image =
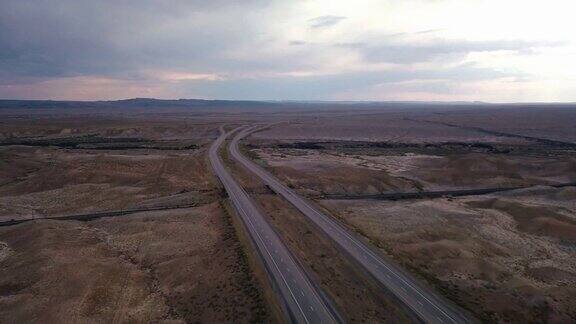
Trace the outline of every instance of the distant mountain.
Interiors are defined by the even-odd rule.
[[[47,100],[4,100],[0,99],[0,109],[12,108],[33,109],[66,108],[165,108],[175,107],[182,108],[207,107],[234,107],[245,108],[249,107],[254,108],[296,106],[305,109],[310,106],[329,108],[355,106],[382,108],[391,107],[437,107],[441,106],[460,107],[490,107],[494,108],[523,106],[524,107],[539,107],[550,106],[563,107],[568,106],[573,107],[576,103],[513,103],[501,104],[472,101],[467,102],[463,101],[446,102],[434,101],[424,102],[426,101],[322,101],[318,100],[314,101],[298,100],[272,101],[232,100],[181,99],[132,98],[130,99],[103,101],[69,101]]]
[[[0,99],[0,109],[5,108],[27,108],[31,109],[61,108],[146,108],[177,107],[212,107],[249,106],[253,107],[258,106],[265,106],[276,105],[272,102],[258,101],[232,100],[215,100],[193,99],[176,99],[172,100],[148,98],[135,98],[110,101],[67,101],[45,100],[4,100]]]

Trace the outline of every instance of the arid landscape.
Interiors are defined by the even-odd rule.
[[[385,252],[432,283],[452,299],[468,309],[475,311],[480,318],[488,322],[547,322],[562,323],[574,321],[574,287],[576,283],[574,256],[576,221],[574,217],[576,211],[574,187],[561,189],[551,189],[547,187],[537,187],[532,191],[461,198],[395,202],[326,200],[320,203],[369,238]],[[540,196],[535,203],[534,195]]]
[[[253,159],[267,168],[292,188],[315,200],[331,214],[378,246],[382,252],[412,271],[461,306],[475,313],[480,320],[488,322],[541,322],[562,323],[575,321],[576,269],[574,262],[576,235],[576,158],[571,129],[576,126],[573,118],[553,119],[542,126],[555,128],[554,132],[542,138],[527,138],[545,133],[538,123],[529,123],[530,119],[546,119],[546,115],[536,115],[535,109],[529,109],[526,116],[517,110],[495,112],[494,117],[483,111],[445,112],[419,115],[409,110],[409,120],[401,118],[401,113],[384,114],[371,116],[372,123],[362,116],[351,116],[331,122],[319,122],[317,128],[304,121],[289,123],[253,134],[247,145]],[[424,193],[444,190],[443,198],[406,199],[394,193]],[[477,195],[473,190],[515,188],[517,189]],[[469,128],[479,126],[498,132],[507,132],[498,136]],[[467,122],[460,127],[446,126],[442,123],[458,123],[459,119]],[[440,122],[415,124],[413,120],[436,120]],[[499,115],[507,116],[508,120],[504,127]],[[559,115],[575,116],[564,109]],[[464,191],[466,197],[450,197]],[[491,124],[488,117],[500,121]],[[342,124],[343,132],[334,130]]]
[[[576,27],[576,1],[560,0],[356,0],[257,1],[219,0],[152,1],[0,0],[0,324],[200,323],[383,324],[559,324],[576,323]]]
[[[114,109],[72,108],[0,108],[0,298],[0,322],[283,322],[285,310],[268,272],[230,198],[213,173],[207,151],[220,133],[219,129],[232,130],[238,126],[262,125],[239,144],[243,153],[338,222],[386,259],[404,269],[421,283],[472,318],[484,322],[517,323],[568,323],[576,320],[576,148],[571,130],[576,128],[576,115],[571,107],[539,107],[502,107],[492,108],[498,122],[490,123],[486,108],[478,109],[474,106],[448,107],[359,106],[357,114],[325,104],[267,104],[212,107],[180,106],[155,101],[158,107],[133,108],[143,102],[130,102],[131,113],[126,115],[120,106]],[[417,322],[417,316],[333,241],[328,234],[229,155],[227,140],[219,150],[226,167],[254,201],[306,274],[331,304],[343,322]],[[550,119],[542,126],[529,120],[544,119],[548,108],[565,117]]]
[[[0,157],[0,221],[63,216],[122,210],[144,210],[128,216],[96,219],[88,222],[72,220],[41,220],[0,228],[0,322],[41,322],[48,323],[109,322],[119,323],[150,322],[260,322],[273,317],[246,253],[246,246],[240,242],[236,228],[220,197],[220,189],[207,164],[205,146],[217,133],[218,123],[174,120],[168,115],[150,118],[140,112],[135,119],[121,116],[85,116],[80,112],[44,114],[30,111],[16,117],[2,111]]]

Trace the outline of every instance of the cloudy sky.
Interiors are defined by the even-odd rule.
[[[496,102],[556,101],[576,101],[576,2],[572,0],[297,0],[270,1],[255,0],[0,0],[0,98],[43,99],[115,99],[136,97],[301,100],[478,100]]]

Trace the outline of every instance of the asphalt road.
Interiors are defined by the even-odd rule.
[[[414,279],[406,272],[376,253],[361,240],[332,218],[324,214],[303,198],[282,183],[271,174],[241,154],[238,149],[238,142],[243,138],[255,130],[255,127],[243,130],[236,135],[231,142],[229,148],[232,157],[257,176],[274,191],[285,198],[320,228],[330,237],[345,251],[361,265],[385,287],[407,306],[418,318],[427,323],[469,323],[473,321],[447,301],[436,294],[429,289],[425,288]]]
[[[265,219],[253,201],[240,185],[236,182],[227,170],[218,154],[218,150],[229,134],[222,132],[221,136],[214,142],[209,151],[209,158],[213,169],[225,188],[234,206],[241,218],[265,266],[273,285],[283,302],[288,321],[299,323],[339,323],[339,318],[329,303],[318,289],[310,280],[275,232]]]

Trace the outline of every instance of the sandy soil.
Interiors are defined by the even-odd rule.
[[[464,188],[493,187],[503,187],[524,186],[540,184],[571,183],[576,181],[576,157],[572,156],[564,157],[536,157],[480,154],[466,154],[450,156],[440,159],[435,159],[421,162],[412,170],[412,174],[423,182],[443,188],[457,187]]]
[[[564,323],[576,320],[576,261],[576,207],[575,203],[576,193],[574,186],[562,189],[542,188],[507,193],[461,198],[395,202],[359,201],[322,201],[323,205],[364,234],[410,269],[435,285],[447,296],[485,320],[503,322],[537,322]]]
[[[0,322],[85,323],[121,323],[164,322],[185,323],[210,322],[241,323],[273,321],[269,306],[273,301],[264,300],[261,281],[257,280],[236,229],[220,204],[219,189],[209,170],[205,154],[206,146],[217,133],[218,123],[200,122],[189,115],[184,117],[156,116],[152,118],[140,115],[111,118],[88,116],[80,114],[69,118],[65,115],[15,116],[11,121],[0,121],[0,221],[18,218],[53,216],[132,208],[170,206],[195,203],[200,207],[141,213],[113,218],[103,218],[89,222],[41,220],[0,228]],[[86,149],[75,144],[88,141],[95,148]],[[10,144],[19,141],[27,145]]]
[[[314,109],[287,105],[287,109],[240,109],[220,107],[195,110],[188,107],[159,109],[0,109],[0,219],[70,214],[136,207],[199,203],[197,208],[146,213],[87,222],[43,220],[0,228],[0,318],[13,322],[270,322],[271,292],[260,289],[255,276],[228,217],[218,203],[221,198],[206,165],[205,149],[223,124],[283,122],[252,137],[263,163],[290,185],[310,196],[326,193],[362,193],[551,183],[576,180],[574,153],[565,148],[551,151],[528,139],[490,134],[470,127],[569,141],[574,139],[573,109],[487,109],[439,107],[422,109],[383,109],[351,107]],[[324,205],[418,275],[434,284],[440,291],[489,322],[575,322],[575,189],[540,188],[490,196],[408,202],[325,201]],[[406,318],[393,300],[376,289],[372,280],[343,258],[334,246],[302,217],[261,184],[244,180],[249,192],[253,192],[280,233],[349,320],[405,322]],[[275,144],[320,140],[348,141],[338,149],[278,149]],[[360,141],[378,144],[355,147],[347,144]],[[441,123],[454,123],[463,127],[449,127]]]
[[[218,133],[218,123],[204,120],[193,114],[186,114],[177,118],[168,113],[151,116],[147,113],[137,112],[130,116],[115,113],[108,116],[88,115],[72,108],[68,113],[62,112],[51,114],[32,111],[24,111],[27,115],[7,115],[0,124],[0,208],[0,220],[61,215],[170,204],[207,203],[215,200],[210,174],[206,170],[205,147]],[[26,145],[14,145],[10,143],[22,143]]]
[[[509,139],[481,133],[438,125],[415,122],[405,118],[413,116],[414,112],[380,112],[374,113],[323,116],[303,119],[279,125],[253,135],[254,139],[271,140],[347,140],[379,142],[383,141],[388,142],[428,143],[452,141],[473,142],[481,141],[486,142],[513,142]],[[416,116],[427,115],[419,112]]]
[[[0,153],[3,157],[0,178],[0,220],[61,215],[76,213],[123,209],[143,206],[214,201],[210,175],[205,172],[206,168],[203,150],[162,154],[155,152],[112,151],[98,152],[87,150],[69,150],[50,148],[13,147],[0,147]]]
[[[69,115],[61,111],[50,114],[37,116],[31,111],[23,111],[24,115],[10,116],[2,116],[4,120],[0,122],[0,140],[20,138],[56,138],[97,134],[104,137],[119,138],[138,138],[160,140],[168,140],[173,139],[182,140],[186,139],[201,140],[217,136],[217,123],[208,122],[193,114],[184,114],[177,116],[171,116],[167,114],[157,114],[157,116],[149,116],[138,111],[128,115],[123,114],[99,116],[81,114],[77,111],[69,111]]]
[[[269,218],[271,224],[297,258],[302,261],[305,268],[334,303],[339,313],[347,322],[356,323],[372,323],[376,322],[395,323],[408,323],[410,319],[394,298],[384,293],[379,284],[345,256],[331,240],[327,237],[314,225],[288,203],[272,192],[259,181],[248,173],[241,167],[229,159],[226,154],[226,163],[245,188],[254,197],[258,204]]]
[[[501,143],[527,143],[526,140],[490,134],[471,129],[464,129],[437,124],[425,123],[420,121],[431,121],[456,125],[472,128],[476,127],[488,130],[562,141],[575,142],[576,114],[572,106],[556,107],[522,105],[505,107],[496,105],[459,107],[438,105],[434,107],[416,108],[401,107],[385,109],[363,109],[359,107],[337,110],[312,113],[301,113],[299,118],[291,118],[289,123],[282,124],[253,136],[256,138],[266,140],[346,140],[384,142],[433,143],[455,141]]]
[[[453,111],[426,115],[423,119],[427,120],[443,122],[470,127],[479,127],[491,130],[509,133],[548,139],[572,142],[576,142],[576,134],[573,129],[576,129],[576,113],[572,107],[551,107],[539,108],[522,107],[510,108],[482,109],[476,109],[465,111]]]
[[[576,182],[576,158],[571,156],[559,157],[537,157],[497,154],[475,153],[452,154],[443,156],[418,154],[409,152],[398,155],[352,155],[330,150],[264,148],[252,150],[253,154],[287,183],[305,193],[312,194],[370,194],[400,191],[439,190],[527,186],[532,185]]]
[[[266,315],[266,308],[259,296],[257,284],[253,281],[233,229],[216,203],[201,207],[179,211],[142,213],[128,217],[110,218],[86,223],[71,221],[38,221],[0,229],[0,317],[8,322],[51,322],[55,323],[102,322],[247,322],[263,320]]]
[[[520,186],[537,186],[526,189],[490,195],[451,199],[419,200],[393,202],[330,200],[322,200],[322,205],[379,247],[382,251],[434,286],[443,294],[487,322],[534,322],[563,323],[575,321],[576,273],[576,211],[574,187],[555,189],[541,185],[576,182],[576,161],[574,152],[541,142],[532,143],[514,137],[483,135],[468,137],[461,133],[455,135],[457,142],[448,142],[451,138],[437,135],[429,129],[415,127],[417,133],[401,133],[392,126],[391,131],[398,135],[396,143],[384,130],[376,137],[367,137],[355,116],[348,121],[342,121],[343,131],[329,130],[334,124],[325,122],[311,131],[291,125],[255,134],[248,142],[248,154],[291,187],[312,198],[318,198],[325,194],[368,194],[404,191],[469,189]],[[380,127],[366,120],[365,129]],[[466,133],[470,130],[452,128]],[[461,144],[469,140],[471,145]]]

